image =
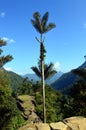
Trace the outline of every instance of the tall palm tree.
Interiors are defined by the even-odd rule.
[[[54,28],[56,26],[54,25],[56,24],[52,23],[47,24],[48,20],[49,14],[47,11],[41,19],[41,16],[39,12],[35,12],[33,15],[33,18],[35,19],[31,19],[31,22],[32,24],[35,28],[40,34],[40,40],[37,38],[36,38],[39,43],[40,43],[40,57],[42,74],[41,78],[43,90],[43,122],[46,123],[46,118],[45,103],[45,90],[44,75],[44,60],[46,51],[44,45],[44,38],[42,37],[44,33],[45,33]]]
[[[50,64],[44,64],[44,78],[45,80],[49,78],[55,74],[57,72],[54,68],[54,64],[52,63],[48,63]],[[40,79],[42,77],[41,68],[41,62],[39,60],[38,64],[38,68],[37,66],[32,66],[31,68]]]

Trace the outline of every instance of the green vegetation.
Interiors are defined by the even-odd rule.
[[[71,104],[71,100],[68,100],[68,97],[63,95],[63,94],[57,91],[50,87],[51,86],[46,85],[46,118],[48,123],[53,122],[59,121],[65,118],[65,117],[69,117],[71,114],[72,107]],[[42,92],[41,90],[35,93],[36,105],[36,111],[40,118],[43,120],[42,114],[43,116],[42,103]]]
[[[46,85],[45,89],[46,95],[45,102],[46,100],[46,116],[47,122],[54,122],[59,121],[63,119],[68,117],[77,115],[82,116],[86,116],[86,107],[85,109],[86,103],[85,101],[86,97],[86,84],[84,81],[80,81],[73,85],[70,92],[70,97],[63,94],[55,90],[50,86]],[[1,130],[3,130],[6,128],[10,130],[15,130],[20,126],[21,126],[24,121],[23,116],[22,118],[21,113],[19,110],[16,105],[16,101],[14,97],[12,95],[12,91],[13,93],[12,87],[10,87],[8,76],[1,69],[0,74],[1,75],[0,78],[0,113],[2,113],[0,116],[0,120],[1,120],[0,124]],[[19,87],[17,91],[20,96],[20,94],[22,95],[26,94],[31,95],[35,97],[36,108],[36,112],[39,117],[43,120],[43,116],[42,99],[42,89],[41,84],[42,83],[38,82],[34,84],[30,82],[26,79],[24,79],[23,84]],[[26,100],[26,97],[23,96],[23,100]],[[29,107],[29,103],[27,103],[28,108]]]
[[[73,99],[73,106],[75,113],[75,115],[79,115],[86,116],[86,68],[82,68],[80,69],[76,69],[72,71],[74,73],[80,76],[81,78],[82,76],[82,79],[76,82],[73,86],[70,91],[71,96]]]
[[[6,74],[3,73],[3,71],[0,71],[0,75],[2,75],[0,78],[0,129],[3,130],[7,129],[8,130],[16,130],[17,127],[21,126],[21,123],[25,122],[24,121],[21,115],[21,114],[18,109],[16,105],[16,100],[13,98],[12,93],[12,89],[9,84],[9,80]]]
[[[73,105],[74,115],[81,116],[85,116],[86,118],[86,82],[82,81],[78,81],[78,82],[74,84],[70,91],[71,96],[73,99]]]
[[[17,91],[16,91],[18,95],[29,94],[30,95],[32,87],[32,82],[27,79],[29,78],[24,78],[21,85],[18,87]]]
[[[12,87],[11,89],[9,82],[10,84],[10,80],[7,75],[8,74],[5,74],[3,70],[4,69],[0,70],[0,129],[3,130],[16,130],[16,128],[18,128],[24,121],[21,115],[21,114],[18,109],[16,105],[16,100],[13,98],[12,93]],[[0,59],[0,68],[2,68],[5,64],[13,59],[11,55],[6,55],[8,56],[1,56]],[[6,42],[2,40],[0,40],[0,47],[4,46],[5,44],[6,46]],[[1,48],[0,50],[0,55],[3,52]]]

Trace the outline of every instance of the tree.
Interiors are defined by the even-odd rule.
[[[86,110],[85,105],[86,107],[86,68],[83,68],[79,69],[75,69],[71,71],[76,74],[82,78],[82,79],[76,82],[71,89],[70,94],[74,99],[73,102],[73,106],[76,112],[76,115],[79,115],[86,116]]]
[[[29,94],[30,96],[32,87],[32,82],[30,81],[28,77],[25,77],[23,80],[22,86],[19,86],[18,91],[17,89],[17,94],[20,95]]]
[[[55,74],[57,72],[54,68],[54,64],[52,63],[48,63],[50,64],[44,64],[44,76],[45,80],[49,78]],[[31,68],[40,79],[42,77],[41,68],[41,62],[39,60],[38,64],[38,68],[37,66],[32,66]]]
[[[75,69],[71,71],[76,74],[86,80],[86,68],[81,68],[83,69]]]
[[[82,81],[78,81],[71,87],[70,91],[70,95],[73,99],[73,107],[75,115],[82,116],[86,116],[86,82],[81,80]]]
[[[10,55],[6,55],[8,56],[1,56],[0,59],[0,68],[2,68],[5,64],[13,59],[14,58]],[[0,47],[3,47],[1,46],[6,46],[7,43],[5,43],[7,42],[1,39],[0,40]],[[0,48],[0,56],[2,54],[3,50]]]
[[[44,45],[44,38],[41,36],[44,36],[42,35],[55,27],[55,24],[54,23],[50,23],[47,25],[49,14],[47,11],[41,19],[41,16],[39,12],[36,12],[33,14],[33,18],[35,19],[31,19],[31,22],[32,24],[35,28],[40,34],[40,40],[36,37],[37,40],[40,44],[40,55],[41,69],[42,76],[41,77],[43,92],[43,122],[45,123],[46,122],[46,118],[45,105],[45,90],[44,75],[44,60],[46,51]]]

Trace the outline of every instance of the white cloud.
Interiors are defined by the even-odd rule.
[[[2,39],[9,43],[14,43],[15,41],[14,40],[7,37],[3,37]]]
[[[4,18],[6,14],[5,12],[1,12],[0,15],[0,17]]]
[[[1,38],[6,41],[10,40],[6,37]]]
[[[60,64],[61,63],[57,62],[54,64],[54,69],[58,71],[59,69],[60,71]]]
[[[23,73],[21,72],[15,72],[19,75],[23,75]]]
[[[12,71],[12,69],[7,67],[4,67],[4,69],[8,71]]]
[[[11,43],[12,43],[16,42],[12,39],[9,39],[10,44]]]
[[[23,75],[23,73],[21,72],[15,72],[12,68],[6,67],[4,65],[4,68],[5,70],[14,72],[19,75]]]

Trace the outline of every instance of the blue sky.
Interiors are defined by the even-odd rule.
[[[58,71],[66,72],[79,66],[85,61],[84,59],[84,55],[86,55],[86,0],[0,0],[0,38],[4,38],[7,42],[8,43],[6,47],[3,47],[4,53],[2,54],[9,54],[13,55],[14,59],[10,62],[5,65],[5,69],[6,68],[20,74],[32,73],[31,67],[38,64],[37,63],[39,58],[39,44],[36,40],[35,37],[41,38],[38,32],[34,29],[30,21],[31,18],[33,18],[33,13],[37,11],[40,12],[40,13],[42,17],[44,13],[48,11],[49,13],[49,21],[47,22],[53,22],[56,24],[56,28],[53,29],[44,35],[45,37],[45,47],[47,51],[46,58],[45,62],[48,63],[53,62]]]

